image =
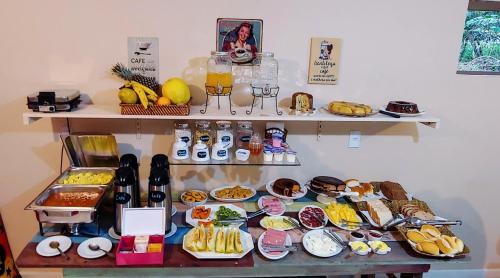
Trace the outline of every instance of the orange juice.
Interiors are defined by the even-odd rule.
[[[214,87],[217,88],[219,85],[223,87],[230,87],[232,86],[232,74],[231,72],[221,73],[209,72],[207,73],[206,86]],[[231,89],[227,88],[224,88],[221,94],[227,94],[231,92]],[[216,89],[208,88],[208,92],[216,94],[217,93],[217,89]]]

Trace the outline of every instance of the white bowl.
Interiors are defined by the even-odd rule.
[[[368,240],[371,241],[381,241],[382,237],[383,237],[383,233],[379,231],[375,230],[369,230],[368,233]],[[371,235],[372,233],[380,235],[380,237],[375,237]]]
[[[197,192],[201,193],[205,195],[205,199],[201,201],[197,202],[191,202],[184,199],[184,197],[187,192],[182,193],[181,198],[182,203],[183,203],[191,207],[197,206],[205,204],[208,198],[208,194],[202,191],[198,190],[188,190],[192,192]]]

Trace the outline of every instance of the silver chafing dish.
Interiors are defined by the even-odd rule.
[[[70,135],[61,137],[70,161],[71,166],[62,173],[29,204],[24,208],[27,210],[33,210],[39,223],[40,234],[44,235],[43,223],[58,224],[66,224],[68,232],[72,234],[79,234],[79,226],[80,224],[97,222],[97,231],[99,228],[99,215],[98,210],[113,184],[115,171],[118,166],[118,150],[115,138],[111,135]],[[44,205],[45,201],[53,194],[64,194],[69,192],[69,195],[81,193],[97,194],[96,200],[90,206]],[[87,173],[93,175],[104,173],[111,174],[113,178],[106,183],[89,184],[84,181],[77,184],[65,184],[64,180],[73,175],[84,174]],[[91,167],[95,165],[99,167]]]

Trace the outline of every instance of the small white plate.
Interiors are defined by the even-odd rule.
[[[210,196],[214,199],[223,202],[239,202],[244,201],[251,198],[256,195],[256,190],[252,188],[245,186],[240,186],[241,188],[250,190],[252,192],[251,195],[245,198],[235,199],[222,198],[218,198],[215,193],[221,190],[229,188],[233,188],[235,186],[227,186],[225,187],[217,188],[210,191]]]
[[[93,259],[101,257],[105,255],[106,254],[104,251],[100,250],[94,251],[89,248],[90,243],[91,244],[97,244],[100,248],[109,252],[112,248],[112,243],[109,239],[102,237],[98,237],[94,238],[90,238],[84,241],[78,246],[77,251],[78,255],[79,255],[84,258],[91,259]]]
[[[173,235],[177,232],[177,228],[178,229],[176,224],[172,222],[171,225],[171,229],[169,233],[165,235],[165,238],[167,238]]]
[[[258,243],[257,243],[260,253],[265,257],[272,260],[277,260],[285,257],[290,251],[284,251],[279,254],[275,255],[270,254],[264,251],[262,246],[262,242],[265,234],[267,232],[263,232],[258,239]],[[291,237],[290,237],[287,232],[285,240],[285,245],[288,246],[292,245],[292,241]]]
[[[328,217],[326,214],[326,213],[321,207],[313,205],[306,205],[299,210],[298,217],[301,224],[305,227],[312,230],[316,229],[320,229],[324,227],[328,222]],[[308,225],[303,222],[300,216],[304,211],[306,207],[316,208],[320,209],[322,211],[323,215],[323,223],[322,225],[317,227],[313,227]]]
[[[56,249],[52,248],[49,246],[50,242],[55,241],[59,242],[59,248],[63,252],[65,252],[71,247],[72,243],[70,238],[66,236],[58,235],[60,236],[53,236],[45,239],[39,243],[38,244],[36,248],[36,252],[40,255],[46,257],[50,257],[60,255],[59,251]]]
[[[323,234],[323,230],[321,229],[317,229],[319,230],[312,230],[308,232],[304,235],[302,239],[302,243],[305,249],[311,254],[320,257],[331,257],[338,254],[342,251],[342,249],[336,242],[331,239],[326,235]],[[316,250],[313,250],[312,243],[313,240],[318,240],[321,238],[326,239],[331,241],[332,242],[334,247],[331,251],[327,252],[321,252],[321,253]]]
[[[267,216],[263,218],[262,218],[259,223],[262,228],[267,229],[271,228],[276,230],[285,231],[294,229],[293,227],[283,228],[269,227],[265,225],[265,223],[264,219],[269,218],[278,220],[280,219],[287,218],[292,221],[293,221],[298,225],[300,225],[298,221],[295,219],[291,217],[287,216]]]
[[[418,110],[421,112],[417,113],[400,113],[396,112],[388,111],[384,109],[380,109],[378,110],[382,111],[395,114],[401,117],[414,117],[424,115],[426,112],[422,110]]]
[[[267,215],[272,216],[279,216],[283,215],[286,210],[286,206],[285,205],[278,197],[272,196],[262,196],[258,199],[257,204],[259,209],[263,209],[263,199],[269,198],[275,198],[280,202],[281,206],[281,212],[277,214],[273,214],[269,213],[266,212]]]
[[[278,193],[274,192],[273,188],[274,180],[266,184],[266,190],[272,195],[279,198],[286,200],[293,200],[298,199],[304,197],[307,193],[307,187],[303,186],[305,185],[300,185],[300,189],[298,193],[291,197],[282,195]]]
[[[118,240],[121,238],[115,231],[113,226],[111,226],[108,230],[108,235],[112,238]]]

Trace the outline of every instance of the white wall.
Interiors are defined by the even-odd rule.
[[[225,182],[248,182],[257,186],[272,178],[288,175],[302,181],[319,174],[366,180],[396,180],[425,201],[440,215],[464,220],[464,226],[454,229],[472,249],[472,262],[466,268],[500,268],[500,246],[498,213],[499,147],[500,132],[496,122],[500,79],[496,76],[468,76],[455,74],[462,31],[467,4],[467,0],[379,1],[221,1],[141,1],[123,0],[105,1],[21,0],[2,2],[0,13],[0,80],[2,84],[0,146],[4,159],[1,165],[0,206],[15,255],[19,253],[36,231],[36,223],[33,213],[22,209],[58,174],[60,146],[56,133],[64,129],[64,121],[41,120],[29,126],[22,126],[21,114],[25,109],[25,96],[40,89],[49,88],[78,87],[96,103],[117,104],[116,91],[121,82],[110,75],[110,68],[114,63],[127,61],[126,43],[128,36],[156,36],[160,42],[160,75],[162,80],[181,75],[195,87],[201,87],[204,81],[205,59],[215,46],[215,24],[218,17],[259,18],[264,20],[263,49],[276,52],[280,65],[281,96],[285,97],[300,89],[313,93],[318,106],[334,99],[358,101],[383,106],[388,100],[413,100],[443,121],[438,131],[418,124],[327,124],[321,141],[316,141],[315,127],[305,124],[289,125],[291,144],[298,149],[303,165],[291,174],[287,168],[251,168],[244,171],[231,167],[197,168],[176,167],[174,186],[179,190],[189,187],[211,188]],[[171,123],[166,121],[144,121],[142,139],[136,139],[134,121],[75,120],[71,122],[72,130],[95,132],[108,131],[117,135],[123,151],[133,151],[140,155],[143,165],[148,165],[151,154],[168,151],[171,140]],[[307,85],[309,43],[312,36],[338,37],[343,39],[339,84],[335,86]],[[347,135],[350,130],[361,130],[362,140],[361,149],[346,149]],[[144,178],[148,168],[143,166],[141,174]]]

